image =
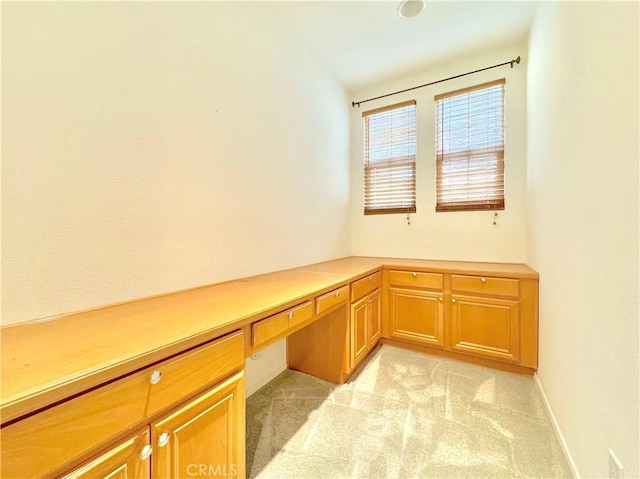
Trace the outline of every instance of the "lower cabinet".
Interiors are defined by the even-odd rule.
[[[390,307],[391,337],[439,347],[444,347],[444,318],[443,293],[390,287]]]
[[[450,328],[451,350],[463,352],[495,359],[500,359],[515,362],[519,361],[519,343],[520,335],[519,330],[520,318],[519,301],[495,298],[452,295],[451,304],[451,317]]]
[[[135,436],[124,441],[100,455],[95,459],[68,474],[64,475],[62,479],[91,479],[98,478],[121,479],[148,479],[150,475],[150,453],[151,449],[148,428],[145,428]]]
[[[245,415],[244,374],[240,372],[214,388],[203,394],[151,425],[151,435],[153,443],[151,477],[160,479],[194,477],[205,478],[232,477],[243,478],[245,474]]]
[[[171,479],[192,477],[205,478],[243,478],[245,474],[245,396],[244,373],[240,372],[203,393],[154,422],[135,436],[106,451],[93,460],[64,476],[64,479],[98,478],[111,479]]]
[[[381,335],[381,321],[380,290],[377,290],[352,304],[351,309],[349,339],[349,366],[347,372],[351,372],[363,359],[377,342]]]
[[[529,277],[506,277],[442,272],[390,270],[387,275],[389,287],[384,330],[384,337],[440,349],[454,353],[461,353],[460,358],[474,356],[482,360],[488,359],[532,369],[537,369],[538,279]]]
[[[240,330],[156,363],[19,420],[2,426],[0,433],[0,476],[4,479],[23,479],[29,477],[104,478],[136,479],[153,477],[167,479],[182,477],[243,477],[245,468],[245,440],[244,405],[245,394],[243,336]]]

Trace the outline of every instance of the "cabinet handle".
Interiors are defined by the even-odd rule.
[[[452,303],[456,303],[456,299],[452,298],[451,301]]]
[[[335,294],[336,297],[339,297],[340,293],[340,291],[336,291]]]
[[[415,279],[417,277],[417,273],[415,272],[413,272],[412,275]]]
[[[142,449],[140,455],[141,460],[145,461],[151,456],[153,448],[151,445],[145,445]]]
[[[481,277],[480,279],[483,284],[486,283],[486,279],[485,277]]]
[[[294,317],[294,313],[293,312],[289,312],[288,318],[291,319]]]
[[[440,297],[438,298],[441,303],[443,301],[443,297]]]
[[[369,278],[369,282],[370,281],[373,279],[371,275]]]
[[[162,374],[160,370],[154,370],[150,376],[150,383],[153,385],[157,384],[160,380],[162,376]]]
[[[168,433],[167,432],[163,432],[159,437],[158,441],[158,445],[159,447],[163,447],[167,445],[169,441],[170,437]]]

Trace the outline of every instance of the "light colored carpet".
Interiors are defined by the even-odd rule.
[[[247,471],[251,478],[398,478],[561,478],[570,478],[571,474],[532,378],[409,351],[385,345],[376,350],[350,382],[337,386],[298,372],[286,371],[247,400]]]

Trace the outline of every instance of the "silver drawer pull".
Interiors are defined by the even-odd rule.
[[[170,437],[168,433],[167,432],[163,432],[159,437],[158,441],[158,445],[159,447],[163,447],[167,445],[169,441]]]
[[[340,293],[340,291],[336,291],[335,294],[336,297],[339,297]]]
[[[159,370],[154,370],[150,376],[150,383],[153,385],[157,384],[161,379],[162,375],[161,371]]]
[[[486,278],[482,277],[480,279],[483,284],[486,283]]]
[[[151,445],[145,445],[142,449],[140,455],[141,460],[145,461],[151,456],[153,448]]]
[[[288,318],[291,319],[294,317],[294,313],[293,312],[289,312]]]
[[[417,273],[415,272],[413,272],[412,275],[415,279],[417,277]]]
[[[439,297],[438,299],[441,303],[443,301],[443,297]]]
[[[456,299],[452,298],[451,301],[452,303],[456,303]]]
[[[371,275],[369,278],[369,280],[370,282],[373,278]]]

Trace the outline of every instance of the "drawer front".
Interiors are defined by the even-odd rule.
[[[297,307],[290,310],[287,315],[289,322],[289,328],[293,327],[310,319],[313,317],[313,302],[309,301],[300,306]]]
[[[260,346],[281,335],[286,333],[289,328],[312,317],[313,315],[313,303],[309,301],[300,305],[277,314],[252,324],[252,346],[256,347]]]
[[[349,286],[345,286],[325,294],[316,298],[316,314],[322,314],[330,309],[336,305],[344,302],[348,300],[349,292]]]
[[[243,368],[243,335],[239,332],[98,388],[5,427],[1,431],[1,477],[9,478],[39,477],[60,469],[71,461],[100,447],[164,407],[181,401],[192,392],[235,369]],[[161,371],[160,380],[152,385],[149,378],[156,371]]]
[[[376,272],[366,277],[351,283],[351,301],[352,303],[357,301],[371,292],[381,287],[381,272]]]
[[[149,379],[158,372],[162,375],[157,383],[151,385],[148,414],[151,415],[196,392],[244,368],[244,342],[243,333],[239,331],[162,363],[153,368],[148,375]]]
[[[451,275],[451,289],[455,292],[460,292],[515,297],[519,297],[519,280],[515,279],[462,275]]]
[[[398,286],[404,286],[420,288],[441,290],[443,287],[443,275],[438,273],[416,272],[392,270],[389,273],[389,281],[391,285]]]

